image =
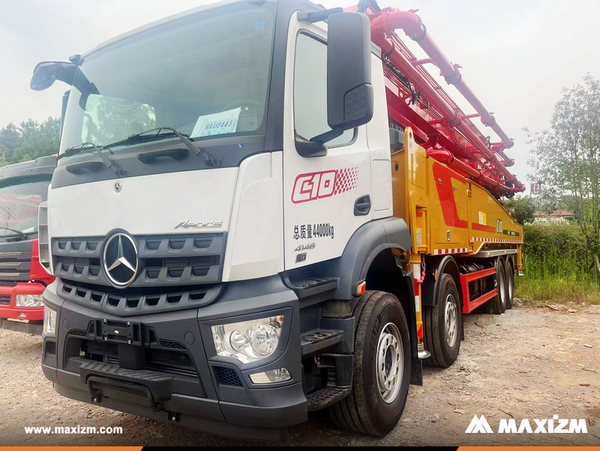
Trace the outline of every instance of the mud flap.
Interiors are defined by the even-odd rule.
[[[413,358],[411,361],[411,379],[410,384],[414,385],[423,386],[423,361],[417,357],[417,359]]]

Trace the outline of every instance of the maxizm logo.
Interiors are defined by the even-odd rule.
[[[533,419],[533,426],[528,419],[521,420],[518,426],[516,419],[501,419],[498,429],[498,433],[559,433],[587,433],[587,427],[585,419],[559,419],[558,415],[554,415],[552,419]],[[475,414],[465,433],[494,433],[484,416],[479,417]]]

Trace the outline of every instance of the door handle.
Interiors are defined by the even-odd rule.
[[[366,215],[370,212],[371,206],[371,202],[370,197],[369,195],[358,198],[355,202],[354,209],[354,215],[357,216],[361,216]]]

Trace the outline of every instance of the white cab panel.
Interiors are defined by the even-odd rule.
[[[367,125],[368,144],[372,161],[372,192],[371,196],[373,208],[373,220],[393,215],[392,202],[392,184],[391,157],[389,133],[389,124],[382,60],[372,55],[372,81],[374,93],[374,114],[372,119]]]
[[[372,189],[371,174],[371,157],[367,143],[366,126],[359,127],[355,140],[348,145],[328,149],[326,156],[305,158],[297,153],[295,142],[294,101],[294,86],[296,47],[297,36],[301,32],[326,40],[325,23],[312,24],[298,21],[295,14],[290,21],[289,37],[286,58],[285,91],[283,179],[284,183],[283,197],[284,217],[285,270],[292,269],[339,257],[343,252],[350,238],[359,227],[372,219],[372,211],[363,216],[355,216],[354,211],[355,200],[371,194]]]
[[[147,234],[206,233],[224,232],[229,230],[230,218],[237,176],[239,168],[224,168],[172,173],[119,179],[88,183],[49,190],[48,196],[49,212],[49,232],[54,237],[79,237],[104,236],[114,229],[122,229],[133,235]],[[222,221],[221,227],[189,228],[176,228],[178,224],[186,220],[195,223]],[[120,191],[115,189],[115,182],[121,183]]]
[[[228,235],[224,264],[223,281],[231,281],[258,278],[273,275],[283,271],[283,212],[282,189],[282,151],[255,155],[244,160],[240,167],[232,214],[230,231]]]

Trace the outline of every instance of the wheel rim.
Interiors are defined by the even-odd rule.
[[[449,347],[454,347],[456,343],[457,339],[458,331],[458,308],[457,303],[455,298],[452,294],[448,294],[446,298],[445,307],[445,330],[446,340]]]
[[[378,387],[383,400],[387,403],[392,403],[398,396],[402,382],[404,366],[404,358],[403,343],[398,329],[395,324],[390,322],[385,325],[380,334],[377,347],[376,367]]]

